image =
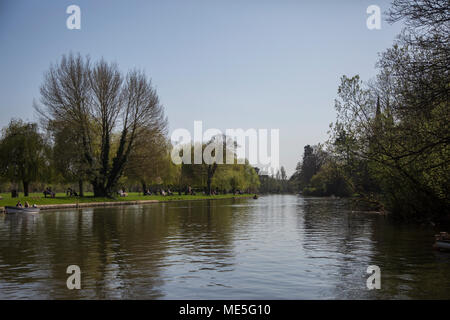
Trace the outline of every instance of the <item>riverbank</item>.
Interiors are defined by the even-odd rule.
[[[64,194],[58,194],[53,198],[46,197],[36,194],[31,194],[27,197],[12,198],[2,193],[3,198],[0,202],[0,213],[4,213],[4,206],[15,206],[18,200],[23,204],[27,201],[30,205],[35,204],[42,210],[67,209],[74,208],[97,207],[118,206],[144,204],[164,202],[181,201],[212,200],[239,198],[249,198],[253,196],[253,194],[232,195],[234,194],[214,195],[209,196],[201,194],[197,195],[183,195],[161,196],[160,195],[144,196],[138,193],[131,193],[126,197],[119,197],[114,199],[108,198],[97,198],[92,196],[80,197],[69,197]]]

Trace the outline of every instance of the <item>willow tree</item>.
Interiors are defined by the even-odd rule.
[[[120,72],[116,64],[108,63],[103,59],[93,64],[88,57],[84,58],[79,54],[75,55],[62,56],[61,61],[55,65],[51,65],[45,76],[41,89],[41,105],[35,107],[45,120],[66,124],[74,133],[82,147],[82,154],[86,167],[86,174],[93,188],[95,196],[112,196],[116,190],[118,180],[122,175],[126,164],[130,156],[135,150],[137,138],[145,132],[159,132],[165,130],[167,122],[157,94],[150,81],[143,72],[135,70],[131,71],[124,75]]]
[[[246,190],[251,190],[256,191],[259,185],[259,179],[256,172],[247,159],[239,159],[236,152],[237,144],[233,139],[224,135],[215,135],[206,143],[201,143],[190,144],[191,160],[195,158],[196,149],[201,152],[202,158],[200,163],[181,163],[181,179],[183,183],[190,183],[195,185],[204,187],[206,194],[211,195],[214,186],[221,189],[230,189],[235,190],[239,188]]]
[[[136,142],[135,151],[130,155],[129,160],[126,165],[124,173],[127,178],[132,181],[140,182],[144,194],[147,190],[147,183],[154,184],[161,180],[165,184],[172,184],[170,176],[177,167],[171,162],[169,153],[170,149],[170,145],[163,131],[156,133],[151,131],[147,131],[140,135]]]
[[[10,124],[3,130],[0,142],[0,175],[6,177],[11,181],[21,182],[23,186],[25,196],[28,196],[30,183],[42,179],[49,178],[48,161],[48,147],[38,129],[37,124],[33,123],[25,123],[20,120],[11,120]]]

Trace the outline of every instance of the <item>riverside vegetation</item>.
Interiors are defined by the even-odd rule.
[[[364,83],[359,76],[342,76],[335,105],[338,119],[330,126],[330,139],[324,144],[305,146],[303,158],[291,180],[306,195],[318,195],[355,196],[373,205],[376,209],[389,211],[396,217],[404,219],[437,220],[448,217],[450,213],[450,147],[449,68],[450,54],[449,50],[450,18],[448,2],[443,0],[423,1],[394,0],[388,16],[390,22],[403,20],[406,26],[392,47],[381,53],[377,66],[379,71],[375,79]]]

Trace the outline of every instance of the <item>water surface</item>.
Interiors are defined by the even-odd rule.
[[[346,200],[322,198],[306,198],[290,195],[275,195],[251,199],[237,199],[163,203],[132,206],[72,210],[46,211],[36,215],[0,215],[0,299],[414,299],[425,298],[450,299],[450,254],[432,251],[434,229],[429,227],[396,224],[381,216],[355,211]],[[366,285],[368,265],[378,265],[381,270],[381,290],[368,290]],[[78,265],[81,269],[81,290],[68,290],[66,268],[70,265]]]

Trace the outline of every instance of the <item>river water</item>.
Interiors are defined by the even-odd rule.
[[[307,198],[291,195],[271,195],[253,199],[237,199],[163,203],[120,207],[49,211],[33,215],[0,215],[0,299],[7,299],[417,299],[421,298],[450,299],[450,253],[432,251],[435,230],[431,227],[397,224],[382,216],[352,210],[348,201],[328,198]],[[79,265],[81,272],[81,290],[69,290],[65,283],[69,276],[66,272],[69,265]],[[381,289],[367,290],[368,265],[377,265],[380,269]]]

